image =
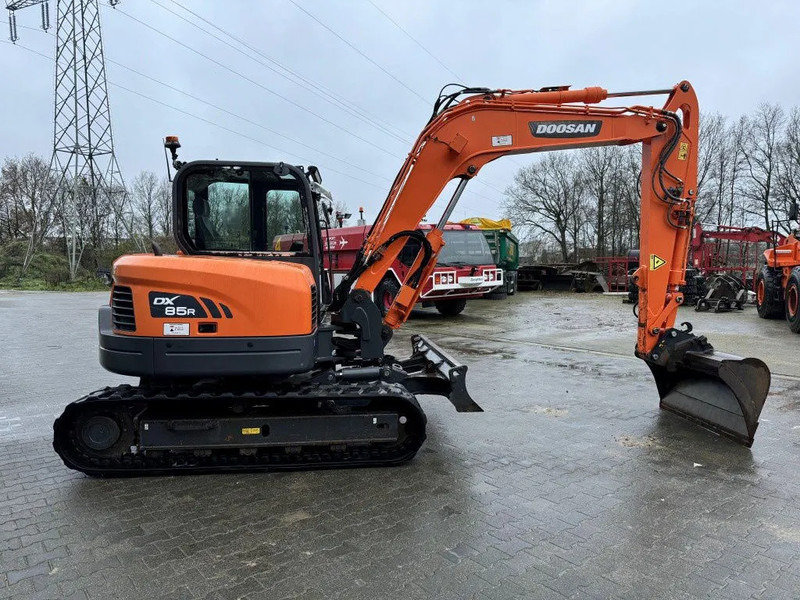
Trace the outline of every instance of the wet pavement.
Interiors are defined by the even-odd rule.
[[[742,313],[700,314],[684,308],[678,318],[688,320],[720,350],[761,357],[776,373],[753,449],[746,449],[657,410],[658,397],[646,365],[631,356],[636,322],[619,297],[525,293],[504,301],[474,301],[461,317],[445,320],[433,311],[419,311],[391,344],[396,355],[406,354],[411,332],[425,333],[469,366],[468,386],[486,413],[457,414],[445,400],[422,398],[429,421],[428,440],[416,459],[406,466],[389,469],[96,480],[66,469],[51,449],[51,423],[63,405],[88,391],[126,380],[103,371],[96,362],[95,311],[106,294],[0,293],[0,598],[409,598],[798,598],[800,583],[800,339],[782,322],[759,321],[752,306]]]

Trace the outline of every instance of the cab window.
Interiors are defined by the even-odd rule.
[[[221,167],[204,170],[187,176],[184,206],[185,214],[185,233],[196,249],[202,251],[239,252],[270,252],[275,249],[275,237],[287,234],[308,234],[308,220],[301,192],[303,184],[290,173],[280,176],[272,169],[249,169],[234,167]],[[302,244],[291,248],[290,254],[304,255]]]
[[[299,193],[293,190],[269,190],[266,195],[266,238],[273,242],[277,236],[286,234],[305,233],[305,224],[301,201]]]
[[[419,252],[421,247],[420,241],[411,237],[406,243],[399,255],[398,258],[401,263],[407,267],[411,267]]]
[[[211,182],[210,184],[189,190],[188,215],[187,223],[189,235],[195,242],[197,248],[203,250],[231,250],[250,249],[250,210],[249,187],[248,183],[224,182]]]

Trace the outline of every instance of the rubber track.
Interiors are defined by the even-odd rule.
[[[238,389],[234,391],[211,387],[146,388],[124,385],[98,390],[68,405],[54,424],[54,449],[69,468],[94,476],[106,477],[198,473],[387,466],[401,464],[413,458],[425,439],[426,418],[415,397],[401,385],[381,382],[368,382],[357,384],[310,385],[287,391],[271,389]],[[147,411],[188,419],[257,415],[264,417],[271,415],[320,414],[317,403],[332,400],[349,412],[382,410],[397,411],[409,418],[402,428],[403,433],[397,443],[380,442],[369,445],[340,446],[266,447],[245,449],[244,454],[237,448],[222,448],[197,452],[181,448],[133,453],[128,444],[134,445],[138,429],[138,416]],[[75,426],[80,417],[87,413],[114,415],[124,424],[119,450],[106,451],[102,456],[84,449],[78,441]],[[218,406],[217,415],[191,413],[198,406]],[[228,409],[234,403],[244,406],[245,412],[234,414]],[[266,402],[278,409],[273,412],[260,408]],[[186,413],[175,413],[178,408],[186,408]],[[294,407],[306,409],[294,413]]]

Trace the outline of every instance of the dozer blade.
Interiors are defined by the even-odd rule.
[[[405,387],[414,394],[429,394],[446,396],[458,412],[483,412],[482,408],[472,399],[466,387],[466,379],[467,367],[459,363],[442,349],[425,337],[420,335],[415,335],[411,337],[413,353],[410,358],[399,363],[409,375],[402,382]]]
[[[714,352],[707,353],[687,351],[674,371],[648,362],[655,379],[661,399],[660,407],[698,423],[705,427],[730,438],[748,447],[752,445],[758,422],[770,385],[771,376],[767,365],[761,360]]]

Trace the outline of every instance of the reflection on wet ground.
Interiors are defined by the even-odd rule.
[[[469,366],[468,385],[485,413],[459,415],[444,399],[422,398],[430,423],[427,443],[413,463],[400,468],[272,474],[93,480],[65,469],[50,448],[50,426],[63,404],[92,389],[120,381],[96,365],[93,309],[106,295],[80,294],[0,295],[0,325],[4,346],[0,399],[0,598],[431,598],[795,598],[800,587],[800,380],[776,377],[752,451],[658,410],[658,396],[646,365],[632,357],[635,322],[619,298],[528,293],[503,301],[474,301],[458,319],[419,312],[393,340],[391,351],[400,356],[408,351],[410,333],[428,334]],[[719,349],[762,356],[779,373],[800,377],[796,338],[781,323],[761,322],[749,310],[744,313],[686,315]]]

